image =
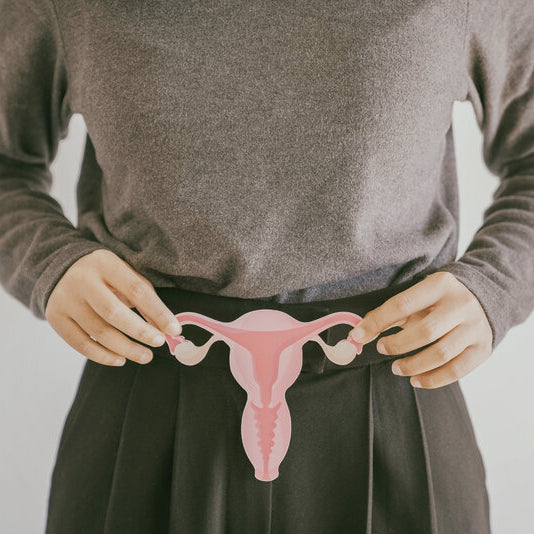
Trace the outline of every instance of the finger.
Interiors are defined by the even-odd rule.
[[[110,366],[120,366],[125,364],[126,359],[119,354],[114,353],[93,340],[89,336],[76,321],[68,316],[64,316],[55,322],[54,330],[74,349],[87,358],[97,363]]]
[[[130,302],[128,298],[122,294],[115,288],[110,285],[108,285],[109,289],[129,308],[133,308],[134,304]]]
[[[128,307],[104,284],[99,284],[85,297],[87,302],[93,309],[98,314],[108,323],[131,337],[149,345],[156,346],[162,345],[165,341],[164,335],[156,328],[149,324],[141,317]]]
[[[125,296],[121,294],[118,290],[109,285],[108,286],[113,293],[129,308],[133,308],[135,307],[133,303],[129,301],[129,299]],[[157,329],[157,326],[152,319],[145,314],[139,310],[137,310],[146,321]]]
[[[408,317],[405,317],[394,323],[390,327],[390,328],[398,326],[404,328],[412,321],[420,319],[424,317],[433,310],[435,306],[431,306],[419,311],[412,314]]]
[[[162,301],[150,283],[140,276],[127,264],[123,262],[127,268],[125,269],[105,269],[102,273],[103,279],[113,287],[119,291],[142,313],[145,318],[149,317],[160,331],[172,335],[179,335],[181,332],[181,327],[175,316]]]
[[[104,281],[111,291],[129,308],[134,308],[135,306],[128,298],[115,288],[110,285],[105,281]],[[159,330],[156,323],[149,317],[145,314],[139,310],[137,310],[140,314],[147,322],[149,324],[153,326]]]
[[[471,344],[471,328],[463,322],[429,347],[414,355],[398,359],[392,364],[392,371],[396,374],[402,376],[411,376],[423,373],[437,368],[443,365],[458,355]]]
[[[404,326],[402,331],[391,335],[381,337],[377,344],[377,350],[384,354],[390,355],[401,354],[415,350],[439,339],[449,332],[463,321],[463,314],[459,312],[459,307],[456,301],[453,299],[446,300],[442,299],[439,305],[434,307],[433,311],[427,314],[423,317],[413,318],[415,316],[410,317]]]
[[[156,324],[147,314],[140,310],[137,310],[140,314],[147,322],[149,324],[157,328],[157,326]],[[181,331],[181,325],[180,327],[180,333]]]
[[[474,344],[469,346],[460,354],[442,366],[434,370],[411,377],[410,382],[412,386],[430,389],[440,387],[452,383],[465,376],[481,364],[485,360],[485,356],[478,345]]]
[[[374,339],[382,332],[394,326],[400,321],[407,319],[410,315],[436,303],[447,291],[449,276],[436,276],[443,274],[450,274],[446,272],[432,274],[405,290],[398,293],[387,300],[381,305],[365,314],[364,319],[349,333],[355,340],[361,343],[366,343]]]
[[[87,333],[97,342],[111,351],[141,364],[145,364],[152,360],[153,354],[149,349],[133,341],[112,326],[99,316],[89,304],[85,301],[71,312],[73,318],[83,330]]]

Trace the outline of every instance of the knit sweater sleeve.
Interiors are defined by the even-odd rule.
[[[499,178],[498,186],[493,194],[493,201],[484,211],[482,224],[463,255],[456,260],[433,270],[451,272],[477,297],[487,316],[493,332],[492,349],[497,346],[510,328],[524,321],[534,309],[534,17],[534,3],[530,0],[469,0],[465,40],[468,99],[472,104],[483,138],[483,158],[490,172]]]
[[[0,0],[0,283],[7,292],[29,308],[36,317],[45,320],[45,309],[50,293],[65,271],[80,257],[103,246],[82,233],[66,218],[60,204],[49,194],[52,184],[50,165],[56,156],[59,140],[66,136],[71,112],[68,96],[68,82],[63,48],[52,4],[45,1],[29,0]]]

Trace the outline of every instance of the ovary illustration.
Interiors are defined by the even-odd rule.
[[[348,364],[361,352],[363,345],[353,340],[350,336],[333,346],[326,344],[318,334],[324,330],[338,324],[351,324],[354,328],[363,318],[351,312],[335,312],[308,322],[302,322],[279,310],[261,309],[248,312],[230,322],[222,322],[195,312],[183,312],[175,315],[180,324],[194,324],[212,333],[212,337],[200,347],[181,336],[165,335],[170,351],[181,363],[191,366],[199,363],[206,355],[211,345],[220,339],[230,347],[229,363],[232,374],[241,387],[247,392],[247,401],[242,415],[241,434],[244,449],[255,470],[257,480],[270,481],[278,477],[280,464],[285,456],[289,446],[291,431],[290,411],[285,398],[286,391],[296,380],[301,370],[303,360],[302,345],[310,340],[317,342],[331,361],[340,365]]]

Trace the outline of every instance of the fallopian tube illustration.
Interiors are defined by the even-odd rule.
[[[232,374],[241,387],[247,392],[247,401],[242,415],[241,434],[245,451],[255,470],[255,478],[262,481],[270,481],[278,477],[280,464],[285,456],[289,446],[291,431],[291,420],[285,394],[300,374],[303,360],[302,345],[310,340],[317,342],[331,361],[340,365],[346,365],[362,352],[363,345],[355,341],[349,336],[333,346],[326,344],[318,334],[324,330],[338,324],[351,324],[354,328],[363,318],[351,312],[335,312],[308,322],[300,322],[285,312],[269,309],[261,309],[248,312],[230,322],[222,322],[195,312],[183,312],[175,315],[180,324],[194,324],[214,334],[205,344],[198,346],[181,336],[165,336],[171,353],[180,362],[189,366],[195,365],[203,359],[214,342],[222,340],[230,347],[229,363]]]

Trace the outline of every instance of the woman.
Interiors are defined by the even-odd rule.
[[[534,173],[533,4],[527,0],[400,2],[214,2],[38,0],[0,1],[0,245],[2,285],[87,359],[76,396],[66,419],[51,483],[46,533],[188,532],[321,533],[327,532],[486,533],[490,531],[484,467],[458,380],[485,362],[509,329],[524,320],[534,308]],[[286,395],[292,422],[291,442],[276,479],[258,481],[244,451],[239,428],[247,395],[230,373],[227,344],[215,343],[202,363],[188,367],[175,359],[162,336],[181,333],[174,314],[194,310],[225,322],[260,308],[281,310],[304,322],[341,309],[364,317],[359,330],[341,324],[320,334],[331,345],[349,336],[364,344],[363,352],[347,365],[332,364],[314,342],[304,344],[302,370]],[[454,100],[471,101],[484,136],[484,161],[502,181],[469,248],[457,261],[458,205],[451,113]],[[74,228],[50,194],[50,166],[73,113],[82,113],[89,131],[78,188],[79,223]],[[198,345],[206,341],[205,332],[185,324],[181,334]]]

